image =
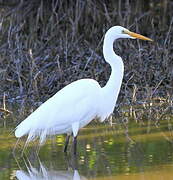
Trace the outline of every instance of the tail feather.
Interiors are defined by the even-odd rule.
[[[37,135],[36,135],[34,130],[30,130],[28,134],[28,135],[27,139],[26,144],[31,141],[35,140],[37,137]]]
[[[46,139],[47,133],[47,129],[45,129],[45,130],[41,132],[40,137],[40,142],[39,140],[40,145],[44,144],[44,143]]]
[[[15,131],[15,135],[18,139],[19,138],[29,133],[29,132],[32,128],[32,120],[29,118],[26,119],[17,126]]]
[[[47,129],[43,129],[35,128],[30,125],[29,125],[27,121],[24,121],[16,127],[15,134],[16,137],[19,138],[25,135],[28,135],[26,143],[27,145],[30,141],[34,141],[38,136],[40,140],[39,141],[40,145],[44,144],[45,141],[48,133],[48,129],[46,128]]]
[[[16,128],[15,132],[15,136],[18,138],[19,138],[27,134],[28,134],[29,130],[29,128],[28,127],[24,128],[21,126],[20,126]]]

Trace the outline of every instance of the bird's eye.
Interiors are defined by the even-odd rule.
[[[122,34],[125,34],[125,30],[122,30]]]

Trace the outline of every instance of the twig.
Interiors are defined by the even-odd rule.
[[[0,112],[11,114],[12,112],[7,109],[6,110],[5,98],[6,94],[4,92],[3,99],[3,108],[0,108]]]

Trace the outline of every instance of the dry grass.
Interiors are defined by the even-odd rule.
[[[71,1],[53,0],[49,1],[40,0],[36,1],[32,0],[26,0],[20,1],[14,0],[12,1],[0,1],[0,11],[1,15],[0,22],[0,79],[1,84],[0,89],[0,98],[1,102],[5,91],[8,102],[19,102],[22,106],[28,103],[36,106],[41,102],[43,102],[60,89],[71,82],[78,79],[88,77],[96,79],[103,86],[108,79],[110,72],[110,67],[104,61],[102,53],[102,42],[103,36],[107,29],[114,25],[121,25],[154,39],[155,43],[150,43],[141,41],[125,40],[117,41],[115,51],[123,57],[125,65],[125,74],[119,100],[123,104],[130,104],[138,102],[142,100],[149,100],[155,97],[160,97],[171,100],[173,92],[173,48],[172,44],[173,30],[173,13],[172,9],[173,5],[172,1],[138,1],[134,4],[128,0],[110,1],[85,1],[79,0]]]

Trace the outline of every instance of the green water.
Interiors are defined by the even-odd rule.
[[[78,156],[73,156],[70,152],[71,145],[67,154],[63,154],[63,147],[65,139],[65,135],[57,136],[55,139],[49,140],[41,148],[38,155],[37,152],[38,148],[35,143],[31,144],[24,152],[22,158],[21,156],[24,140],[21,140],[14,153],[13,152],[16,140],[12,132],[13,127],[5,127],[1,124],[0,139],[0,179],[25,179],[23,180],[32,179],[59,179],[63,180],[70,179],[77,180],[81,179],[96,180],[101,180],[105,179],[109,180],[118,179],[124,180],[125,179],[166,179],[168,180],[173,178],[173,143],[172,118],[165,118],[165,120],[163,119],[157,124],[153,121],[146,120],[141,123],[137,122],[132,119],[125,125],[122,123],[116,123],[111,126],[109,123],[102,123],[93,122],[85,128],[81,130],[78,139]]]

